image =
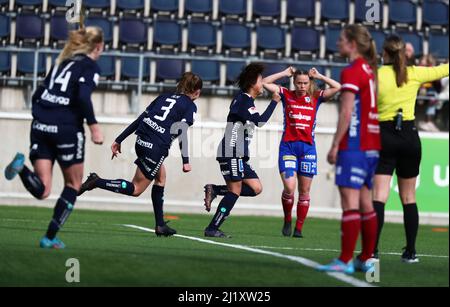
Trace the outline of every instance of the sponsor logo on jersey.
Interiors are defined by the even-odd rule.
[[[355,100],[355,106],[354,108],[351,116],[351,120],[349,130],[349,136],[352,137],[357,137],[358,135],[358,127],[360,122],[358,116],[357,112],[359,101],[360,100]]]
[[[289,115],[290,118],[295,119],[309,121],[311,121],[312,117],[307,115],[303,115],[302,113],[296,114],[292,114],[294,113],[290,112]]]
[[[297,167],[296,161],[285,161],[285,168],[287,168],[296,169]]]
[[[166,129],[160,126],[149,118],[150,117],[145,117],[143,121],[151,128],[157,132],[164,134]]]
[[[363,169],[355,167],[352,167],[351,169],[351,173],[362,176],[363,177],[365,177],[367,174],[367,172]]]
[[[355,176],[351,176],[350,179],[351,182],[359,185],[363,185],[364,183],[364,179],[360,178],[362,177]]]
[[[58,126],[54,125],[48,125],[40,123],[35,121],[32,128],[36,130],[42,131],[43,132],[57,134],[58,132]]]
[[[78,160],[83,158],[84,136],[82,132],[78,132],[77,135],[77,148],[76,159],[78,159]]]
[[[284,161],[289,160],[297,161],[295,160],[297,160],[296,156],[290,155],[284,155],[283,158]]]
[[[61,144],[57,145],[57,148],[60,149],[64,149],[71,148],[75,147],[75,144]]]
[[[313,160],[317,159],[316,158],[316,155],[304,155],[304,159]]]
[[[153,148],[153,143],[148,142],[144,141],[140,138],[138,137],[136,141],[137,144],[143,147],[145,147],[151,149]]]
[[[300,168],[302,172],[309,173],[312,171],[312,163],[308,162],[301,162]]]
[[[70,99],[69,98],[55,95],[49,93],[47,88],[41,96],[41,99],[54,104],[65,105],[65,106],[69,105],[70,101]]]
[[[61,160],[64,161],[69,161],[73,160],[74,156],[74,154],[70,154],[66,155],[60,155]]]
[[[289,107],[296,109],[300,109],[309,110],[313,111],[314,109],[313,107],[307,106],[296,105],[292,105]]]

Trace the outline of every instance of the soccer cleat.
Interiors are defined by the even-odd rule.
[[[177,233],[177,231],[176,230],[171,228],[166,223],[162,226],[156,226],[155,231],[155,232],[158,237],[162,236],[166,237],[171,236]]]
[[[292,232],[292,227],[291,222],[284,222],[283,229],[282,227],[282,232],[283,236],[290,237]]]
[[[204,235],[206,236],[204,237],[208,237],[225,238],[231,238],[231,236],[225,234],[225,233],[218,229],[217,230],[213,229],[205,229]]]
[[[211,208],[212,201],[217,197],[216,193],[214,191],[213,186],[212,184],[208,184],[204,186],[205,197],[204,200],[204,205],[207,212],[210,212]]]
[[[54,249],[64,249],[65,247],[65,245],[61,240],[56,237],[52,240],[46,237],[43,237],[40,242],[40,246],[41,248]]]
[[[330,264],[326,265],[321,265],[316,268],[318,271],[325,272],[338,272],[348,274],[352,274],[356,271],[355,270],[352,260],[347,264],[338,259],[334,259]]]
[[[374,263],[377,262],[378,262],[378,260],[376,261],[372,260],[372,258],[365,261],[361,261],[358,255],[354,261],[354,266],[355,270],[366,273],[367,272],[372,272],[375,270],[375,266]]]
[[[13,160],[12,161],[6,168],[4,174],[6,179],[8,180],[12,180],[15,176],[21,172],[24,166],[25,160],[25,156],[21,153],[17,153]]]
[[[78,196],[82,195],[84,192],[89,191],[90,191],[96,188],[96,186],[95,185],[97,180],[101,178],[95,173],[90,173],[90,174],[84,183],[82,184],[78,193]]]
[[[297,228],[294,230],[293,237],[298,238],[303,238],[302,231],[297,229]]]
[[[402,248],[404,249],[403,255],[402,253],[401,260],[402,262],[410,264],[419,263],[419,258],[416,257],[416,251],[412,251],[405,249],[407,248]]]

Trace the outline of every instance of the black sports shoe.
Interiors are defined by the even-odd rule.
[[[292,233],[292,223],[290,222],[284,222],[283,229],[282,227],[282,232],[283,236],[285,236],[290,237]]]
[[[299,238],[303,238],[302,232],[296,228],[294,231],[293,236],[294,237]]]
[[[209,229],[205,229],[204,235],[206,236],[204,237],[208,237],[225,238],[231,238],[231,236],[225,234],[225,233],[218,229],[217,230]]]
[[[165,222],[164,226],[157,226],[156,225],[155,232],[158,237],[163,236],[167,237],[176,234],[177,232],[176,230],[171,228]]]
[[[82,184],[78,193],[78,196],[82,195],[84,192],[89,191],[90,191],[96,188],[96,186],[95,185],[97,180],[101,178],[95,173],[90,173],[90,174],[84,183]]]
[[[210,212],[211,208],[212,201],[217,197],[217,195],[214,191],[213,186],[212,184],[208,184],[204,186],[205,197],[204,200],[204,205],[207,212]]]
[[[406,247],[402,249],[404,250],[404,251],[401,257],[401,261],[405,263],[411,264],[415,263],[419,263],[419,258],[416,257],[416,251],[411,251],[406,249]]]

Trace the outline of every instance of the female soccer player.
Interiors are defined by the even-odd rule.
[[[113,192],[137,197],[142,194],[156,178],[155,184],[152,189],[152,198],[156,223],[156,235],[171,236],[177,232],[173,229],[167,226],[163,219],[163,200],[165,181],[165,171],[163,163],[168,154],[173,140],[180,136],[180,147],[183,159],[183,172],[191,171],[188,154],[187,131],[188,127],[193,125],[197,108],[194,102],[200,96],[203,84],[200,77],[190,72],[186,72],[182,76],[177,86],[176,92],[171,94],[163,94],[157,97],[138,118],[119,135],[111,146],[112,158],[116,157],[121,151],[121,143],[134,132],[137,136],[135,146],[137,157],[135,161],[137,168],[132,182],[121,179],[110,180],[101,178],[95,173],[91,173],[80,189],[80,195],[86,191],[98,188]]]
[[[219,145],[217,157],[226,186],[221,186],[209,184],[205,185],[205,206],[207,211],[210,210],[212,200],[218,195],[224,196],[218,207],[216,212],[210,223],[206,228],[204,234],[207,237],[229,237],[219,229],[223,222],[229,215],[236,202],[240,196],[254,197],[262,192],[262,185],[256,173],[249,163],[249,144],[254,134],[255,126],[262,127],[269,119],[276,107],[277,103],[281,101],[281,97],[275,92],[273,99],[263,114],[259,114],[255,107],[254,100],[263,93],[262,73],[265,67],[257,63],[252,63],[244,68],[238,78],[238,84],[241,92],[235,96],[230,106],[230,110],[227,119],[227,125],[224,137]]]
[[[281,93],[284,110],[284,129],[279,151],[279,169],[284,188],[281,198],[284,214],[284,225],[281,232],[285,236],[290,236],[292,232],[292,212],[295,190],[298,182],[299,199],[297,205],[297,219],[293,237],[303,238],[302,230],[310,204],[310,191],[313,178],[317,173],[317,156],[314,135],[317,111],[321,103],[330,99],[341,89],[340,83],[320,74],[314,67],[308,72],[300,70],[296,71],[291,67],[284,71],[267,77],[263,81],[264,86],[268,91]],[[286,88],[273,84],[277,79],[294,76],[295,91],[291,91]],[[324,91],[317,90],[314,80],[322,80],[330,87]]]
[[[381,139],[382,147],[374,181],[374,200],[373,204],[378,216],[378,235],[377,244],[384,222],[384,208],[389,196],[390,183],[395,169],[398,179],[399,195],[403,206],[404,216],[404,224],[407,244],[401,258],[403,262],[410,263],[420,262],[416,255],[415,243],[419,225],[419,218],[416,200],[416,182],[419,171],[421,159],[421,144],[417,129],[414,122],[415,107],[418,90],[422,84],[443,78],[449,75],[449,63],[436,67],[425,67],[407,66],[407,61],[405,53],[405,42],[399,37],[393,34],[384,41],[384,64],[378,71],[379,80],[378,105],[380,116]],[[378,253],[375,249],[374,257],[378,259]],[[402,118],[398,117],[401,109]]]
[[[377,217],[372,205],[371,191],[373,178],[379,155],[380,145],[380,132],[376,99],[375,75],[377,66],[376,46],[369,32],[363,25],[349,25],[343,29],[338,44],[340,53],[351,61],[351,65],[344,69],[341,75],[341,108],[337,128],[332,145],[327,157],[329,164],[336,164],[336,184],[339,188],[343,213],[341,228],[341,256],[330,264],[317,267],[322,271],[334,271],[352,274],[356,269],[365,272],[373,268],[373,264],[369,260],[372,256],[375,245],[377,226]],[[360,230],[362,234],[362,253],[352,262],[354,251]]]
[[[25,164],[25,156],[19,152],[5,170],[5,175],[8,180],[12,180],[18,173],[25,187],[36,199],[46,199],[49,195],[51,190],[53,163],[57,160],[62,170],[64,179],[64,189],[55,206],[53,216],[45,236],[41,240],[39,245],[43,248],[53,248],[60,249],[65,247],[64,243],[56,237],[57,231],[63,226],[73,209],[82,182],[85,140],[83,124],[85,118],[91,133],[91,140],[96,144],[103,144],[103,137],[95,117],[91,100],[91,95],[97,85],[99,78],[99,68],[96,63],[104,49],[103,36],[101,29],[94,27],[82,28],[69,33],[69,38],[55,65],[45,79],[44,84],[37,89],[32,98],[32,114],[33,118],[30,136],[31,142],[30,159],[34,168],[32,172]]]

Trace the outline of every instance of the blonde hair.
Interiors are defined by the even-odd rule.
[[[64,48],[59,56],[57,60],[57,65],[61,64],[64,60],[68,59],[78,54],[89,54],[94,51],[98,44],[103,43],[103,32],[101,28],[95,27],[81,27],[80,29],[69,32],[69,37],[67,42]]]
[[[203,87],[203,82],[201,78],[197,75],[191,72],[186,72],[182,75],[181,79],[177,85],[176,92],[180,94],[192,94]]]
[[[400,36],[394,34],[389,36],[385,41],[383,46],[384,52],[388,55],[389,59],[392,63],[396,76],[396,81],[397,87],[401,87],[402,85],[407,83],[408,79],[407,63],[406,52],[406,44]]]
[[[351,24],[353,25],[348,25],[344,28],[344,32],[346,37],[349,41],[355,41],[357,46],[358,51],[370,65],[375,75],[376,75],[377,71],[377,55],[376,44],[367,28],[364,26],[357,24]]]
[[[310,81],[310,85],[307,91],[308,95],[312,97],[314,94],[318,89],[317,85],[313,78],[310,77],[308,72],[304,70],[299,69],[297,70],[296,70],[293,77],[294,77],[294,83],[295,83],[298,76],[304,75],[308,77]]]

